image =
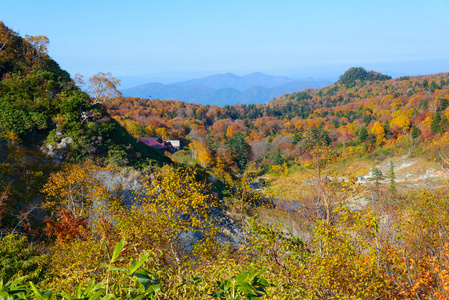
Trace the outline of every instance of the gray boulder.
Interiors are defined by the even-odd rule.
[[[61,139],[61,142],[68,144],[70,144],[74,142],[74,140],[70,137],[65,137]]]
[[[68,147],[68,145],[66,143],[62,142],[57,145],[57,149],[67,149]]]

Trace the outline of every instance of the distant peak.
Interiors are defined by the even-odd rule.
[[[268,75],[261,72],[253,72],[251,73],[250,73],[244,76],[257,75]]]
[[[211,75],[214,76],[228,76],[237,77],[241,77],[237,75],[232,73],[224,73],[226,74],[218,75]]]

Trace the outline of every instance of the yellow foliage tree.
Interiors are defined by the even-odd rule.
[[[348,123],[346,126],[347,133],[348,132],[352,134],[356,134],[355,133],[358,129],[358,125],[357,127],[358,122],[356,121],[352,123]]]
[[[114,77],[113,77],[111,73],[106,73],[100,72],[92,76],[89,80],[90,86],[88,87],[88,91],[92,98],[93,104],[102,103],[108,100],[113,97],[121,97],[122,95],[120,91],[118,90],[117,86],[119,86],[122,81]]]
[[[135,122],[131,120],[132,121],[127,122],[126,126],[128,131],[132,136],[137,137],[142,136],[143,132],[144,132],[142,126],[139,125]]]
[[[190,147],[192,154],[192,156],[196,158],[200,163],[201,167],[208,167],[212,166],[214,162],[214,158],[211,152],[206,145],[198,141],[195,140],[191,142],[189,147]]]
[[[169,139],[170,133],[170,131],[166,128],[162,127],[155,129],[155,134],[161,138],[162,140],[166,140]]]
[[[195,169],[177,168],[166,166],[159,171],[153,179],[148,178],[149,184],[145,186],[146,192],[140,200],[140,206],[132,210],[129,214],[136,214],[142,217],[140,221],[132,220],[145,224],[151,236],[164,248],[169,250],[173,256],[172,256],[179,264],[180,260],[179,251],[182,251],[184,238],[189,235],[189,232],[200,230],[204,232],[208,231],[213,227],[212,223],[211,210],[219,205],[217,201],[209,192],[210,185],[197,180],[197,174]]]
[[[146,126],[144,132],[146,136],[153,136],[155,134],[154,131],[154,130],[151,125],[147,125],[149,126]]]
[[[101,172],[105,170],[97,166],[91,161],[87,161],[81,164],[68,164],[64,165],[61,171],[55,173],[50,176],[47,183],[44,187],[43,191],[46,196],[46,198],[42,205],[42,208],[54,212],[65,210],[70,211],[73,216],[77,218],[84,217],[88,217],[91,213],[94,202],[103,203],[109,202],[112,198],[114,191],[102,183],[102,177]]]
[[[46,57],[48,53],[48,49],[49,39],[45,36],[40,35],[38,36],[32,36],[26,35],[25,40],[26,41],[24,49],[25,53],[25,57],[31,61],[33,63],[35,63],[41,61]]]
[[[390,124],[393,126],[394,125],[396,125],[405,131],[409,130],[410,126],[410,119],[407,115],[403,114],[398,116],[393,119],[392,120]]]
[[[377,145],[380,145],[382,142],[385,136],[385,131],[380,122],[376,121],[373,126],[371,130],[372,134],[376,135],[376,141]]]

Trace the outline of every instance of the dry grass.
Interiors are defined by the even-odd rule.
[[[401,155],[394,157],[385,159],[376,163],[367,158],[360,158],[352,157],[351,159],[339,160],[327,166],[322,174],[332,180],[342,181],[354,177],[371,175],[371,170],[375,167],[379,168],[386,178],[389,173],[390,160],[394,162],[396,180],[399,187],[403,189],[430,186],[437,187],[448,183],[449,177],[449,173],[444,172],[436,161],[430,161],[422,157],[412,157],[409,155]],[[291,168],[290,174],[275,175],[266,175],[262,178],[270,184],[265,188],[264,193],[271,196],[300,201],[312,197],[314,193],[314,186],[312,180],[317,177],[315,171],[302,168]]]

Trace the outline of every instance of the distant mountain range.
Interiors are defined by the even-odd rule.
[[[177,100],[203,104],[212,104],[221,106],[226,105],[260,103],[264,103],[284,94],[297,92],[309,88],[321,88],[333,83],[327,80],[310,78],[302,80],[297,80],[283,76],[273,76],[257,72],[242,76],[240,76],[230,73],[214,75],[198,79],[194,79],[170,84],[164,84],[155,82],[136,86],[121,90],[124,96],[136,97],[152,99]]]

